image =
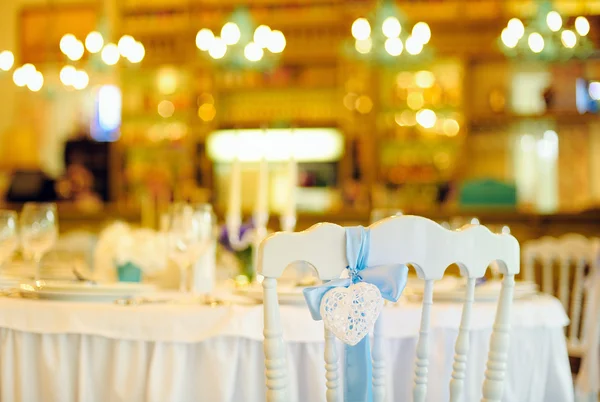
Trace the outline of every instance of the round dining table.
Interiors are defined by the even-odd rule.
[[[222,299],[230,301],[216,305],[178,301],[121,305],[107,303],[37,300],[9,297],[0,297],[0,401],[16,402],[264,402],[266,393],[263,347],[263,306],[224,292]],[[560,302],[552,296],[539,295],[514,302],[503,402],[569,402],[573,400],[573,387],[564,332],[569,320]],[[287,351],[289,402],[325,402],[325,382],[323,324],[312,319],[306,305],[280,305],[284,339]],[[419,329],[421,306],[420,302],[401,299],[397,304],[385,306],[381,318],[386,370],[386,401],[411,401],[417,337]],[[428,401],[439,402],[449,400],[449,385],[462,304],[450,302],[435,302],[432,309]],[[496,307],[495,302],[476,302],[474,306],[467,367],[465,402],[479,401]]]

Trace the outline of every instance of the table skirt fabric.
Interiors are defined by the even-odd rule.
[[[113,339],[98,335],[34,333],[5,328],[0,328],[0,402],[265,402],[265,385],[262,342],[245,337],[219,336],[193,343]],[[562,327],[513,328],[509,352],[507,375],[503,402],[569,402],[573,400],[573,391],[563,331]],[[288,372],[290,396],[289,402],[325,402],[325,379],[322,342],[287,342]],[[383,339],[386,359],[388,401],[411,401],[416,336]],[[456,329],[441,328],[432,330],[428,401],[434,402],[447,401],[449,397],[448,385],[452,368],[454,344],[458,333]],[[481,397],[481,388],[491,329],[472,330],[466,381],[465,402],[479,401]]]

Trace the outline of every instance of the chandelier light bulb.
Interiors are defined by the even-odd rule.
[[[385,51],[392,56],[398,56],[402,53],[403,49],[403,44],[402,42],[399,38],[395,37],[391,37],[393,38],[388,38],[385,42]]]
[[[63,54],[68,55],[68,54],[72,48],[72,46],[77,40],[75,36],[71,34],[65,34],[61,39],[59,45],[60,49]]]
[[[37,71],[34,65],[30,63],[27,63],[22,66],[21,65],[21,70],[23,73],[26,79],[26,81],[30,81],[29,80],[35,73]]]
[[[401,25],[398,19],[394,15],[386,18],[383,22],[382,27],[382,31],[384,35],[388,38],[396,38],[400,35],[401,31]]]
[[[521,39],[524,35],[525,31],[524,25],[520,19],[516,18],[511,18],[507,24],[507,28],[511,35],[512,36],[514,36],[517,40]]]
[[[29,78],[27,84],[28,89],[29,89],[33,92],[38,92],[42,87],[44,82],[44,78],[42,73],[39,71],[35,71]]]
[[[240,29],[239,29],[238,25],[232,22],[228,22],[221,28],[221,37],[223,41],[224,41],[226,45],[234,45],[238,43],[240,39],[241,35]]]
[[[423,47],[423,43],[419,40],[417,40],[414,36],[410,36],[406,39],[405,46],[405,47],[408,53],[412,55],[417,55],[422,52]]]
[[[142,43],[138,41],[135,41],[132,46],[129,52],[128,60],[132,63],[138,63],[142,61],[144,59],[145,55],[145,49]]]
[[[89,82],[89,77],[87,73],[83,70],[77,70],[73,78],[73,82],[72,84],[74,88],[78,90],[82,90],[86,88],[88,86]]]
[[[208,51],[210,56],[214,59],[220,59],[224,57],[227,51],[227,45],[224,41],[224,40],[219,37],[215,37]]]
[[[371,51],[372,47],[372,41],[370,37],[369,38],[362,40],[356,40],[355,43],[355,48],[359,53],[363,54],[367,54]]]
[[[85,50],[84,46],[82,42],[78,40],[75,40],[70,46],[70,47],[66,55],[69,59],[73,61],[77,61],[81,59],[83,55]]]
[[[213,33],[210,29],[204,28],[199,30],[196,36],[196,46],[199,50],[204,51],[208,51],[210,48],[215,38]]]
[[[26,71],[23,71],[22,67],[15,69],[13,73],[13,81],[17,87],[24,87],[27,83],[27,76],[25,72]]]
[[[423,45],[428,43],[431,37],[431,32],[429,27],[427,23],[423,22],[419,22],[413,26],[412,32],[412,36]]]
[[[562,18],[558,12],[554,11],[550,11],[547,15],[546,18],[546,22],[548,26],[553,32],[557,32],[561,29],[562,25]]]
[[[509,27],[505,28],[504,28],[501,35],[501,39],[504,45],[509,48],[515,48],[519,40],[519,38],[515,35],[514,31],[511,31]]]
[[[563,30],[561,34],[561,41],[563,45],[567,48],[574,48],[577,42],[577,37],[575,33],[573,31],[569,30]]]
[[[282,53],[286,46],[286,40],[284,35],[281,31],[277,30],[273,30],[270,35],[268,44],[267,48],[270,52],[275,53]]]
[[[255,43],[262,48],[267,48],[270,40],[271,32],[271,28],[265,25],[261,25],[256,28],[253,36],[254,42]]]
[[[7,50],[0,52],[0,69],[4,71],[9,71],[12,67],[14,64],[14,56],[12,52]]]
[[[580,36],[585,36],[589,33],[590,29],[590,25],[588,19],[582,16],[580,16],[576,18],[575,23],[575,28],[577,32]]]
[[[528,44],[531,50],[535,53],[539,53],[544,49],[544,45],[545,45],[543,37],[538,33],[534,32],[529,35],[528,40]]]
[[[118,50],[121,56],[124,57],[129,57],[130,53],[134,47],[136,42],[134,38],[130,35],[123,35],[119,40],[117,44]]]
[[[86,37],[85,42],[85,46],[88,51],[93,54],[100,52],[104,44],[104,40],[101,34],[96,31],[91,31]]]
[[[245,58],[252,62],[255,62],[261,60],[264,54],[264,52],[262,48],[257,44],[253,42],[250,42],[245,46],[244,51]]]
[[[120,57],[118,46],[112,43],[110,43],[103,47],[101,54],[101,57],[104,63],[110,66],[115,65],[119,61]]]
[[[64,84],[62,85],[68,86],[73,85],[74,79],[77,71],[74,66],[68,65],[62,68],[59,75],[60,81]]]
[[[363,18],[358,18],[353,22],[351,30],[353,37],[357,40],[365,40],[369,37],[371,32],[371,28],[369,23],[367,19]]]

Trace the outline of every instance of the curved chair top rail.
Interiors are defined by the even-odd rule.
[[[388,264],[410,264],[414,265],[420,278],[437,280],[442,278],[447,267],[455,263],[459,265],[463,276],[475,278],[484,276],[486,269],[492,261],[500,261],[500,271],[505,274],[518,274],[520,267],[519,244],[513,236],[506,234],[494,234],[482,225],[468,225],[458,230],[452,231],[424,217],[405,215],[387,218],[369,226],[371,233],[371,247],[369,255],[368,266],[374,266]],[[258,253],[258,272],[267,277],[278,278],[286,267],[297,261],[306,261],[314,267],[322,280],[329,280],[338,278],[347,265],[345,246],[345,228],[331,223],[319,223],[304,231],[295,233],[283,232],[274,233],[261,242]]]

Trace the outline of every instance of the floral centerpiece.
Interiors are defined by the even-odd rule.
[[[143,229],[132,229],[128,235],[124,236],[118,244],[116,250],[115,261],[117,268],[117,274],[120,281],[125,282],[141,282],[143,272],[150,275],[165,269],[167,260],[167,240],[164,235],[153,230]]]
[[[254,265],[254,259],[252,243],[253,242],[245,241],[245,236],[249,235],[254,228],[254,222],[250,221],[240,226],[239,233],[233,233],[231,237],[226,225],[223,226],[219,235],[219,242],[224,248],[235,256],[238,262],[238,267],[240,276],[245,277],[249,283],[254,280],[256,272]],[[238,239],[240,244],[232,244],[230,240],[231,238]]]
[[[141,282],[143,274],[152,275],[165,269],[167,264],[167,242],[164,234],[148,229],[135,229],[122,222],[115,222],[104,229],[99,238],[94,254],[94,275],[96,279],[111,282],[116,280],[124,282]]]

